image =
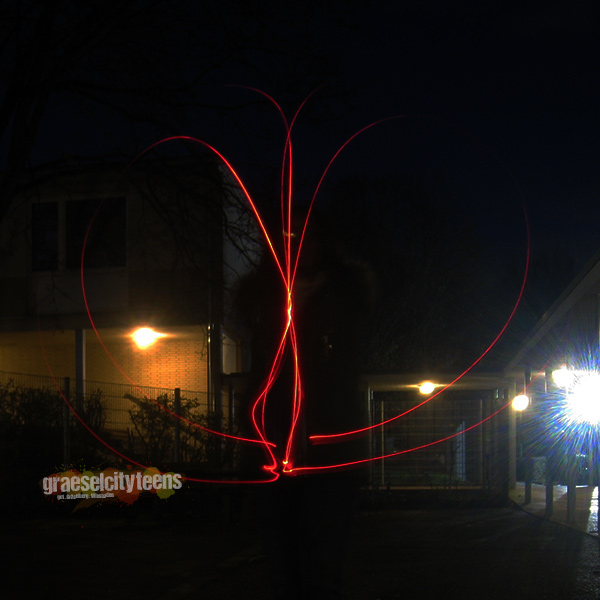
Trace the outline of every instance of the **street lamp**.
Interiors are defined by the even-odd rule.
[[[564,367],[553,372],[553,379],[563,390],[562,410],[559,409],[559,420],[566,431],[570,432],[569,448],[571,454],[575,457],[587,456],[588,465],[592,468],[592,480],[597,481],[597,460],[596,456],[600,423],[600,373],[594,369],[584,370],[571,370]]]
[[[140,349],[144,349],[154,344],[158,339],[167,335],[163,333],[158,332],[148,327],[141,327],[132,332],[130,336],[134,342]]]
[[[567,389],[572,385],[575,378],[574,371],[570,370],[565,366],[563,366],[552,372],[552,378],[554,382],[557,386],[562,388]]]
[[[564,416],[570,422],[579,424],[600,425],[600,372],[593,370],[574,370],[562,367],[552,372],[552,378],[556,385],[564,390]]]
[[[520,394],[515,397],[512,402],[512,407],[515,411],[520,412],[525,411],[529,405],[530,401],[528,396],[524,394]]]
[[[426,381],[421,384],[420,383],[419,389],[420,393],[424,395],[428,395],[432,393],[435,389],[437,387],[436,384],[430,381]]]
[[[567,415],[569,419],[577,423],[587,423],[591,425],[600,425],[600,373],[593,371],[573,372],[574,377],[570,385],[566,389],[566,401]]]

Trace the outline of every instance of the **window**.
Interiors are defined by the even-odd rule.
[[[32,208],[32,267],[33,271],[54,270],[58,269],[58,241],[59,237],[58,232],[59,227],[58,210],[58,202],[46,202],[34,204]]]
[[[124,198],[103,199],[68,201],[63,203],[55,202],[46,202],[34,204],[32,208],[32,270],[37,271],[56,270],[60,268],[75,269],[80,268],[82,255],[85,249],[85,268],[111,268],[125,266],[127,257],[126,230],[126,203]]]
[[[126,214],[124,197],[99,200],[70,201],[66,202],[66,268],[71,269],[80,268],[82,255],[85,248],[84,264],[86,268],[111,267],[120,267],[126,265]]]

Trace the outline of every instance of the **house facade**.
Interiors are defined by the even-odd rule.
[[[222,414],[228,403],[222,382],[223,374],[241,370],[241,348],[227,321],[230,288],[252,261],[241,249],[254,247],[250,231],[246,240],[232,240],[231,230],[241,237],[248,222],[234,185],[215,162],[194,163],[178,161],[144,162],[125,169],[117,164],[93,164],[71,168],[62,164],[36,171],[21,187],[0,232],[0,371],[5,382],[18,374],[71,380],[71,392],[81,399],[98,390],[104,397],[107,427],[123,432],[132,426],[127,416],[139,407],[139,401],[180,390],[194,399],[201,412]],[[132,335],[139,328],[152,329],[157,335],[153,344],[141,346]]]
[[[84,415],[87,399],[98,393],[105,411],[104,429],[127,451],[144,452],[155,465],[156,446],[168,439],[167,457],[191,461],[208,452],[189,431],[176,440],[174,419],[162,430],[164,415],[152,411],[157,402],[177,411],[176,396],[183,404],[183,417],[231,433],[237,394],[243,397],[245,364],[236,330],[229,318],[232,288],[257,257],[256,232],[236,188],[221,168],[209,161],[202,165],[178,162],[143,163],[127,169],[111,164],[93,164],[71,169],[61,165],[34,173],[34,179],[23,185],[1,230],[0,295],[0,384],[19,375],[42,378],[62,388],[68,378],[71,403]],[[503,408],[520,385],[511,375],[466,375],[429,403],[419,388],[422,377],[403,375],[365,377],[365,399],[372,427],[367,452],[372,487],[483,492],[505,492],[515,469],[515,416]],[[154,343],[141,348],[132,335],[141,327],[153,329],[159,336]],[[428,374],[439,388],[455,380],[456,374]]]

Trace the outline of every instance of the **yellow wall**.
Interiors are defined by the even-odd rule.
[[[168,336],[158,340],[155,345],[143,350],[136,347],[128,336],[129,332],[121,329],[107,329],[99,331],[101,342],[92,330],[86,331],[86,379],[90,381],[168,388],[179,387],[184,390],[205,392],[207,387],[206,330],[202,326],[168,329]],[[75,379],[75,331],[58,332],[25,332],[0,334],[0,371],[46,376],[51,375],[61,379],[67,376]]]

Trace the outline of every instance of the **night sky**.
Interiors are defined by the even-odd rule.
[[[592,2],[506,3],[414,3],[391,4],[386,9],[378,2],[362,13],[356,31],[343,35],[336,51],[343,53],[343,76],[357,97],[350,100],[352,116],[367,120],[390,115],[408,115],[405,122],[388,126],[395,138],[388,151],[401,157],[396,166],[412,159],[421,167],[438,164],[454,175],[479,208],[506,227],[517,227],[517,231],[502,230],[496,234],[510,238],[521,235],[521,198],[525,203],[530,216],[534,249],[555,244],[562,235],[580,261],[598,249],[600,174],[599,128],[600,84],[596,62],[599,54],[598,21]]]
[[[550,2],[376,2],[330,0],[319,2],[286,3],[266,1],[236,9],[238,3],[174,3],[189,12],[185,31],[173,32],[170,24],[156,20],[144,25],[143,36],[164,58],[153,67],[150,49],[146,69],[156,69],[154,82],[175,73],[200,82],[189,96],[186,110],[173,109],[159,135],[185,134],[203,138],[224,151],[259,188],[261,170],[276,166],[283,133],[276,112],[255,93],[225,86],[236,84],[259,88],[280,101],[288,116],[320,85],[296,124],[299,182],[316,177],[340,144],[359,128],[378,119],[399,116],[362,136],[339,160],[339,173],[361,171],[390,178],[409,170],[445,172],[485,233],[493,252],[524,252],[523,202],[529,212],[534,253],[560,247],[581,266],[598,248],[597,228],[600,221],[599,130],[600,85],[597,71],[598,21],[595,3],[585,0]],[[31,155],[33,164],[60,157],[112,152],[133,156],[159,136],[158,130],[139,126],[133,136],[131,122],[77,96],[62,91],[52,95]],[[221,44],[232,48],[229,58],[221,60]],[[112,57],[112,68],[118,70],[120,62]]]

